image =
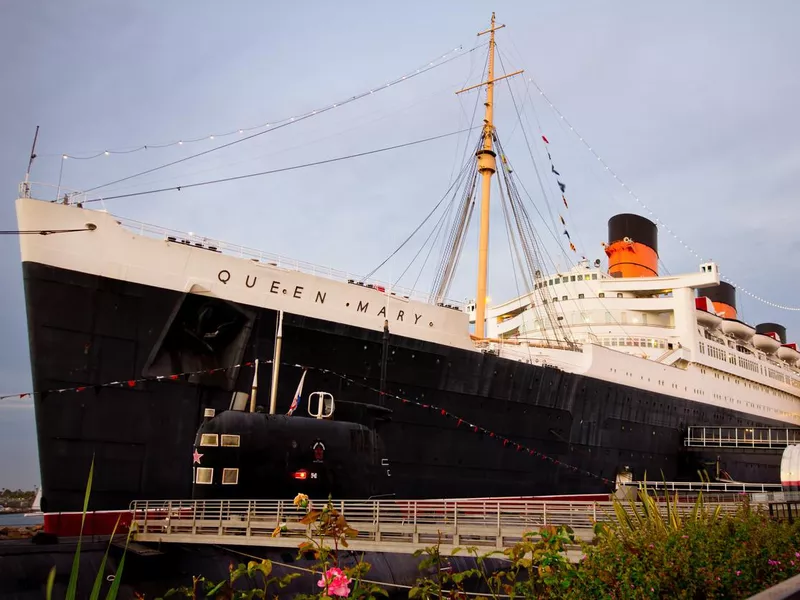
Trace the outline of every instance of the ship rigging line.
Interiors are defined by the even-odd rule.
[[[180,191],[191,188],[240,180],[317,166],[380,153],[412,146],[442,139],[460,134],[477,128],[476,126],[417,140],[357,153],[291,166],[253,173],[181,185],[103,197],[94,198],[78,203],[82,204],[154,194],[170,191]]]
[[[83,191],[83,193],[87,193],[141,176],[203,156],[277,130],[329,111],[340,106],[351,103],[386,88],[401,82],[406,81],[431,70],[444,65],[460,57],[473,52],[484,44],[476,46],[465,52],[452,57],[446,60],[419,70],[414,73],[404,76],[400,79],[370,91],[355,95],[348,99],[294,118],[281,124],[232,141],[186,157],[121,178]]]
[[[94,228],[86,227],[87,228],[73,229],[40,230],[0,230],[0,235],[46,235],[62,233],[67,233],[88,231],[92,231]]]
[[[685,250],[702,262],[706,260],[693,248],[687,244],[684,240],[653,212],[650,208],[617,174],[610,166],[586,140],[553,103],[534,79],[529,77],[529,81],[537,89],[540,95],[569,130],[604,168],[622,188],[652,219],[659,227],[663,227]],[[800,307],[794,306],[789,306],[773,302],[758,295],[739,285],[730,278],[720,273],[720,278],[732,285],[739,291],[763,303],[778,309],[794,312],[800,312]]]

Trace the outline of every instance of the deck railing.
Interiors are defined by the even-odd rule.
[[[684,445],[688,447],[740,448],[784,449],[789,445],[800,443],[800,428],[740,427],[700,427],[696,426],[688,428],[687,436],[684,440]]]
[[[522,539],[528,533],[536,534],[540,527],[548,525],[569,525],[580,539],[591,540],[595,523],[615,519],[613,502],[584,502],[509,500],[497,500],[419,501],[380,500],[376,501],[334,501],[333,505],[359,534],[349,542],[352,550],[410,553],[429,545],[440,543],[445,553],[462,544],[486,549],[502,549]],[[131,504],[137,540],[145,542],[211,543],[219,544],[295,547],[314,530],[300,521],[307,512],[287,500],[210,500],[176,501],[136,501]],[[707,502],[707,506],[720,506],[723,512],[734,512],[740,505],[736,502]],[[682,514],[689,514],[695,507],[695,502],[678,502],[676,508]],[[314,501],[313,506],[321,509],[327,502]],[[277,527],[282,532],[276,537],[272,537]],[[623,504],[625,510],[632,511],[630,507]]]

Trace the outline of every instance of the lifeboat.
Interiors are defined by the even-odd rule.
[[[716,330],[720,325],[723,319],[715,313],[713,304],[707,297],[700,297],[695,299],[696,311],[696,319],[699,324],[710,330]]]
[[[755,328],[735,319],[722,319],[721,326],[722,331],[727,335],[733,336],[746,341],[750,340],[755,334]]]
[[[768,354],[773,354],[781,347],[781,343],[776,334],[769,332],[771,333],[758,333],[753,336],[751,341],[756,348],[763,351]]]
[[[779,358],[791,365],[795,365],[800,359],[800,353],[797,349],[797,345],[794,343],[782,345],[778,348],[776,353]]]

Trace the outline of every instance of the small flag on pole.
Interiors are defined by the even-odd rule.
[[[304,380],[307,370],[304,370],[301,377],[298,387],[291,404],[288,413],[287,411],[287,416],[291,416],[296,409],[297,409],[302,396],[302,391]]]
[[[543,135],[541,136],[544,142],[548,144],[549,144],[549,142],[547,138]]]

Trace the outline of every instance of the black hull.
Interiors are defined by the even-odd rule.
[[[312,368],[306,376],[305,391],[326,390],[340,400],[386,405],[394,413],[382,432],[396,497],[411,498],[606,493],[620,468],[628,465],[636,478],[697,479],[697,470],[720,457],[720,466],[738,481],[779,482],[780,454],[685,451],[681,441],[688,425],[785,426],[781,422],[754,419],[751,415],[543,367],[391,335],[386,364],[385,391],[434,405],[567,464],[595,474],[596,478],[517,451],[429,410],[401,403],[363,387],[380,388],[384,333],[288,314],[284,315],[282,362],[302,364],[347,375],[359,385]],[[277,312],[24,262],[25,284],[43,494],[43,512],[80,511],[91,458],[96,457],[91,509],[120,509],[135,499],[189,498],[192,490],[191,460],[194,438],[205,408],[228,409],[234,391],[250,392],[253,369],[229,370],[183,380],[150,381],[117,387],[92,387],[116,381],[220,367],[272,356]],[[279,388],[278,413],[285,413],[301,376],[298,368],[282,367]],[[268,404],[270,366],[261,367],[259,403]],[[86,385],[83,392],[40,393]]]

